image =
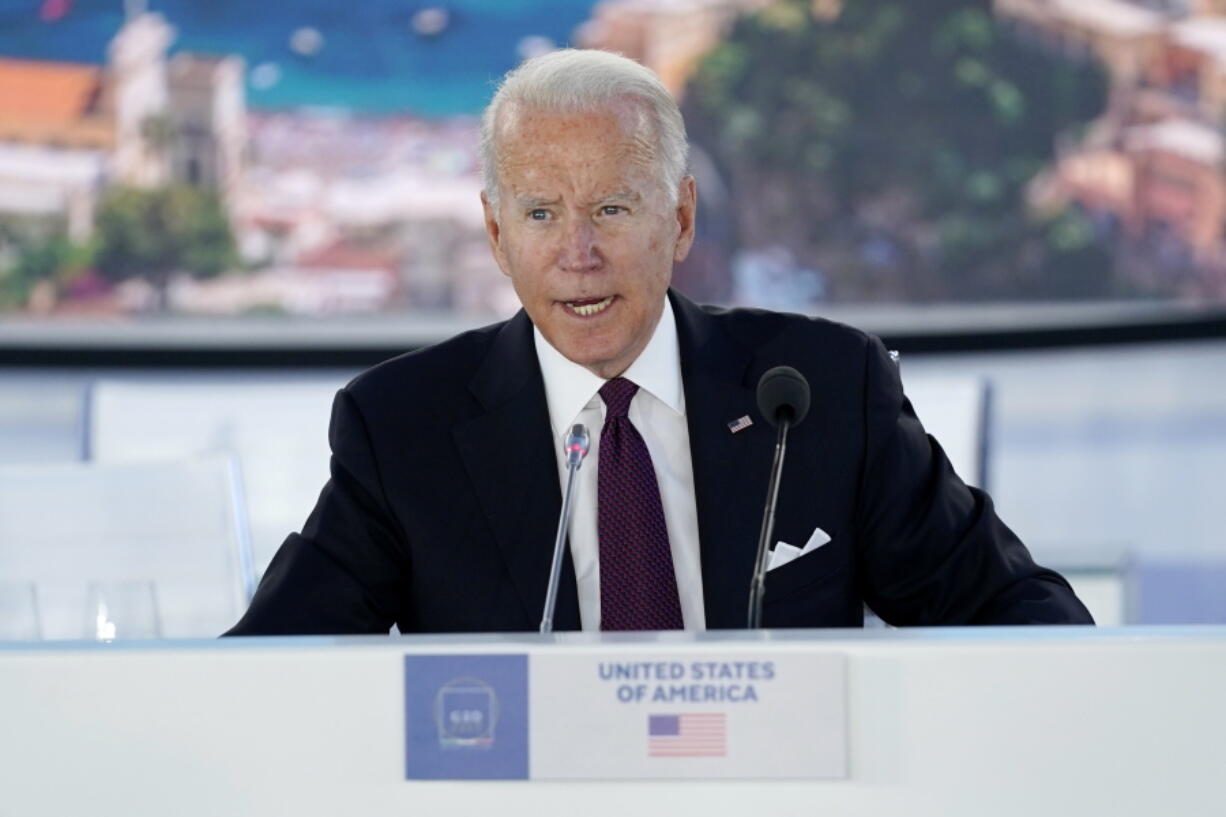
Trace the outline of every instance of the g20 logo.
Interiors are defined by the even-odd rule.
[[[493,688],[479,679],[471,677],[461,677],[449,681],[440,688],[435,697],[434,715],[440,745],[445,748],[488,748],[493,745],[498,714],[497,697]]]

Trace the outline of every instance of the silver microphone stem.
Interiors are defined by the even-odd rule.
[[[791,424],[790,419],[784,418],[779,422],[775,452],[770,474],[766,504],[755,560],[755,566],[751,584],[748,611],[748,629],[759,629],[762,625],[762,612],[770,542],[773,535],[782,468],[786,450],[786,440]]]
[[[567,455],[568,476],[556,535],[550,575],[540,629],[540,633],[551,633],[553,629],[553,621],[566,539],[572,512],[572,498],[579,469],[589,447],[589,436],[585,426],[576,423],[567,438],[564,449]]]

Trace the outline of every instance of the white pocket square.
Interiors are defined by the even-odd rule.
[[[789,563],[802,556],[812,552],[831,541],[831,537],[818,526],[814,531],[803,548],[797,547],[781,541],[777,542],[771,553],[767,568],[768,572]]]

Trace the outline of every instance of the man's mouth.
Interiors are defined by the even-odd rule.
[[[604,311],[613,301],[615,296],[608,296],[601,299],[583,299],[564,302],[564,304],[569,310],[582,317],[589,317]]]

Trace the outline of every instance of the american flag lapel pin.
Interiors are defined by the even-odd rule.
[[[735,434],[753,425],[753,422],[749,415],[745,415],[735,420],[731,421],[727,424],[731,433]]]

